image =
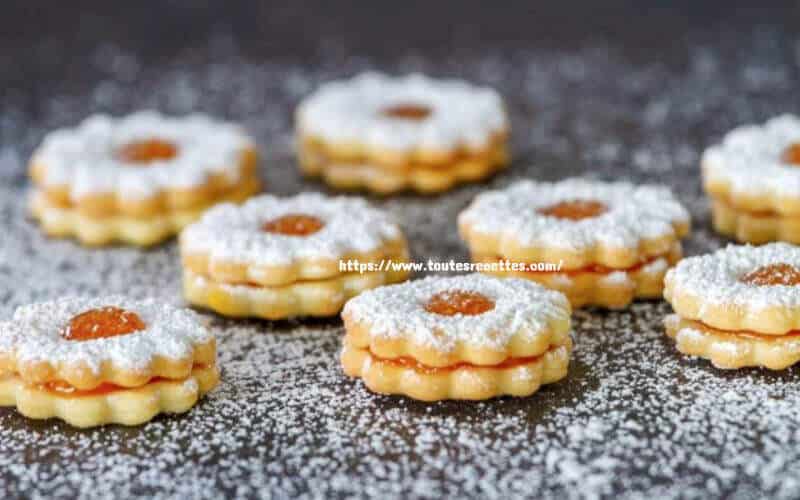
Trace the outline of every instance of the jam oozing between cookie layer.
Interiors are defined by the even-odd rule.
[[[760,267],[743,276],[740,280],[741,282],[761,286],[772,286],[777,285],[794,286],[800,284],[800,270],[790,264],[782,263],[777,263]]]
[[[788,146],[783,152],[781,156],[781,160],[785,163],[790,164],[796,166],[800,166],[800,142],[795,142]]]
[[[145,140],[128,143],[117,150],[116,155],[119,159],[128,163],[143,165],[149,164],[158,161],[168,160],[174,158],[177,154],[178,150],[176,146],[169,142],[154,138]]]
[[[423,120],[431,114],[432,111],[428,106],[410,103],[405,103],[388,107],[382,110],[382,115],[392,118],[417,121]]]
[[[290,236],[294,236],[301,237],[308,236],[321,230],[324,225],[323,221],[316,217],[310,215],[300,214],[288,214],[268,221],[263,225],[262,229],[267,232]]]
[[[457,314],[468,315],[478,315],[493,309],[495,305],[493,301],[480,293],[458,290],[440,292],[432,296],[425,305],[424,309],[428,312],[441,315],[452,316]]]
[[[588,218],[596,217],[606,212],[609,208],[603,203],[595,200],[575,199],[573,200],[563,201],[537,210],[540,214],[548,216],[576,221]]]
[[[410,357],[402,357],[389,359],[383,358],[379,358],[372,353],[373,358],[377,358],[380,362],[392,365],[397,367],[410,368],[418,372],[426,374],[436,374],[450,372],[461,369],[473,369],[477,368],[501,370],[515,368],[519,366],[535,362],[543,357],[541,355],[537,356],[510,358],[496,365],[477,365],[467,362],[460,362],[449,366],[439,367],[433,367],[425,365]]]
[[[78,341],[85,341],[125,335],[145,329],[146,325],[137,314],[117,307],[110,306],[101,308],[89,310],[75,316],[70,320],[69,324],[60,331],[61,337],[67,340]]]

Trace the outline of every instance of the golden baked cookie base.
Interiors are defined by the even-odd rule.
[[[705,298],[675,287],[674,282],[669,273],[664,280],[664,297],[672,306],[675,312],[682,318],[699,321],[713,328],[730,331],[749,331],[760,334],[769,335],[783,335],[793,330],[800,330],[800,309],[790,306],[765,306],[757,304],[752,305],[742,304],[707,302]]]
[[[600,244],[572,250],[553,247],[538,247],[526,246],[513,238],[478,232],[468,223],[459,223],[459,233],[468,246],[472,255],[495,255],[513,262],[538,263],[543,262],[562,263],[562,270],[578,270],[596,264],[618,269],[631,268],[646,259],[668,254],[679,240],[690,232],[690,223],[674,223],[674,233],[655,238],[640,240],[636,247],[613,247]]]
[[[331,316],[339,313],[347,300],[368,289],[403,281],[408,278],[408,271],[389,271],[365,273],[350,273],[323,280],[305,281],[274,287],[235,285],[217,282],[184,268],[183,279],[184,296],[189,303],[212,310],[224,316],[237,317],[255,317],[274,320],[302,316]]]
[[[744,243],[760,244],[775,241],[784,241],[800,245],[800,215],[784,215],[773,213],[760,213],[737,209],[726,202],[719,199],[712,199],[712,223],[715,230],[720,234],[734,238],[738,241]]]
[[[216,341],[212,339],[205,343],[195,345],[191,354],[181,359],[171,359],[158,356],[153,358],[147,366],[136,370],[122,368],[109,361],[101,364],[96,370],[82,360],[71,363],[54,363],[49,361],[19,362],[13,352],[8,354],[0,354],[0,373],[14,373],[24,382],[31,385],[53,382],[63,382],[79,390],[92,390],[104,383],[109,383],[122,387],[137,387],[156,377],[178,379],[188,377],[194,366],[199,364],[210,365],[216,363]]]
[[[120,243],[142,246],[150,246],[161,242],[177,234],[182,228],[198,219],[211,205],[223,202],[231,202],[240,203],[259,191],[261,187],[257,180],[252,180],[219,199],[213,201],[207,206],[141,218],[122,215],[115,215],[98,218],[90,217],[73,209],[56,206],[40,191],[34,191],[31,196],[30,203],[31,214],[40,224],[44,232],[50,237],[74,237],[82,244],[88,246],[101,246]]]
[[[71,199],[68,186],[47,186],[44,181],[46,177],[46,165],[32,164],[29,169],[30,176],[39,191],[49,200],[49,204],[94,219],[115,216],[125,216],[131,218],[152,218],[158,215],[164,215],[180,212],[188,212],[206,208],[237,191],[241,191],[242,186],[249,185],[258,182],[257,175],[258,152],[252,149],[243,152],[237,174],[232,176],[223,173],[210,175],[203,185],[190,188],[165,190],[155,196],[139,199],[126,198],[119,193],[103,193],[87,195],[75,200]]]
[[[231,284],[253,284],[265,286],[278,286],[290,284],[299,281],[305,281],[327,279],[343,274],[340,268],[340,262],[352,261],[364,264],[371,263],[379,263],[383,261],[406,262],[409,258],[407,244],[405,238],[385,242],[381,247],[369,252],[344,254],[335,259],[324,258],[296,260],[289,264],[268,266],[250,262],[240,262],[228,259],[212,258],[206,253],[191,253],[185,249],[186,243],[181,236],[182,267],[196,274],[206,276],[212,281]]]
[[[800,217],[800,198],[783,196],[778,193],[771,195],[742,193],[738,191],[734,192],[729,182],[725,180],[713,179],[704,174],[703,186],[706,193],[714,199],[725,201],[738,211],[755,212],[768,212],[783,216],[795,216]]]
[[[574,308],[586,306],[597,306],[612,309],[625,308],[637,299],[648,299],[661,298],[663,293],[663,280],[668,270],[682,258],[682,251],[680,243],[676,242],[669,253],[653,260],[663,259],[664,265],[657,268],[653,263],[630,270],[618,270],[606,272],[581,271],[563,272],[487,271],[488,274],[500,277],[516,277],[534,281],[546,287],[565,294]],[[491,264],[497,262],[497,257],[477,255],[472,258],[473,262]]]
[[[349,314],[342,314],[346,333],[344,342],[358,349],[367,350],[383,359],[391,359],[405,357],[412,358],[424,365],[432,367],[444,367],[463,362],[478,366],[496,365],[510,358],[521,358],[541,355],[552,345],[561,345],[569,340],[570,320],[568,315],[559,319],[553,318],[538,331],[521,330],[515,333],[507,344],[505,349],[500,350],[491,348],[478,344],[473,345],[465,342],[457,342],[451,352],[444,352],[424,343],[416,343],[411,335],[394,335],[388,338],[380,335],[372,335],[370,323],[355,321]]]
[[[389,167],[363,159],[351,160],[334,156],[327,156],[315,150],[301,149],[299,153],[299,165],[304,174],[315,177],[320,177],[328,184],[338,189],[349,190],[365,189],[380,194],[387,194],[409,190],[424,193],[435,193],[447,190],[460,183],[476,181],[486,178],[505,166],[508,162],[508,155],[505,144],[501,143],[484,152],[463,157],[455,157],[446,164],[432,165],[408,163]]]
[[[29,418],[38,419],[58,418],[75,427],[86,428],[108,424],[139,425],[145,423],[161,413],[184,413],[193,407],[201,396],[209,392],[219,383],[219,373],[217,367],[212,365],[193,369],[188,377],[177,380],[160,379],[134,388],[116,389],[106,393],[79,395],[60,394],[56,392],[27,384],[19,377],[15,375],[0,376],[0,406],[15,406],[19,413]]]
[[[404,395],[421,401],[458,400],[482,400],[505,395],[521,397],[533,394],[543,385],[563,379],[567,373],[572,344],[568,336],[565,344],[551,348],[541,355],[526,362],[508,367],[498,367],[462,365],[449,370],[425,371],[383,360],[375,356],[367,349],[355,347],[345,341],[340,358],[344,372],[348,376],[362,378],[367,388],[376,393]]]
[[[763,367],[773,370],[782,370],[800,361],[800,335],[776,336],[767,336],[719,330],[708,326],[700,322],[683,319],[676,315],[668,315],[664,321],[667,335],[675,340],[677,349],[682,353],[708,359],[716,368],[733,369],[748,367]]]

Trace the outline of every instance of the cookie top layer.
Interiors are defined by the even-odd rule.
[[[485,148],[494,135],[507,129],[508,121],[501,98],[496,91],[457,80],[437,80],[418,74],[396,77],[369,72],[348,80],[333,81],[325,84],[301,103],[296,113],[298,132],[334,143],[359,144],[396,151],[408,151],[417,149],[436,150],[449,150],[464,146],[475,149]]]
[[[435,276],[396,285],[387,286],[367,291],[348,301],[342,313],[350,321],[365,325],[371,338],[402,339],[414,344],[428,347],[442,353],[447,353],[464,346],[501,351],[507,350],[512,342],[524,342],[526,338],[532,339],[557,325],[568,328],[571,309],[568,301],[563,294],[545,288],[531,281],[513,278],[501,279],[481,274],[470,274],[450,277]],[[436,301],[446,300],[454,294],[472,296],[471,313],[460,313],[455,310],[444,310],[445,314],[433,312]]]
[[[66,187],[72,200],[76,200],[88,195],[114,193],[126,199],[146,199],[168,189],[189,189],[206,184],[212,175],[223,175],[234,180],[238,178],[242,154],[255,148],[253,142],[242,128],[232,123],[217,121],[201,114],[193,114],[182,117],[169,117],[154,111],[142,111],[120,118],[98,115],[91,116],[76,127],[56,130],[47,135],[32,157],[31,164],[43,170],[41,182],[47,187]],[[125,148],[134,145],[145,145],[153,141],[159,141],[161,148],[168,148],[167,155],[163,150],[143,164],[132,160],[124,154]]]
[[[726,185],[731,195],[762,196],[778,196],[800,198],[800,170],[787,154],[789,148],[796,144],[800,147],[800,117],[786,114],[770,119],[762,125],[745,125],[734,129],[725,135],[720,143],[706,149],[702,157],[702,168],[706,183]]]
[[[676,233],[676,227],[689,225],[689,214],[666,187],[646,185],[638,186],[625,182],[603,182],[575,178],[553,183],[526,180],[515,183],[505,189],[481,193],[459,216],[459,226],[469,226],[470,231],[498,239],[502,245],[506,240],[518,247],[554,248],[572,251],[587,249],[601,245],[614,248],[637,248],[642,240],[682,236]]]
[[[370,252],[403,238],[402,231],[389,214],[372,207],[363,200],[352,197],[329,197],[316,193],[302,193],[288,198],[265,195],[252,198],[242,205],[220,204],[207,211],[199,221],[187,227],[181,234],[181,252],[186,253],[203,253],[214,259],[228,260],[266,266],[285,266],[301,261],[320,259],[339,259],[348,254]],[[302,228],[303,235],[285,234],[269,228],[284,219],[298,216],[310,220],[313,227]]]
[[[99,373],[104,363],[112,363],[115,369],[139,372],[149,370],[156,357],[174,361],[191,359],[195,346],[212,341],[214,337],[197,314],[190,310],[176,308],[156,299],[136,300],[118,296],[92,298],[68,298],[18,307],[10,321],[0,322],[0,356],[15,359],[17,366],[42,363],[51,365],[56,370],[67,370],[71,367],[90,370],[94,373]],[[98,337],[84,340],[71,339],[65,335],[75,317],[89,311],[106,310],[116,308],[136,317],[138,327],[128,333],[102,337],[115,326],[95,326],[91,332]],[[122,322],[130,320],[123,317]]]

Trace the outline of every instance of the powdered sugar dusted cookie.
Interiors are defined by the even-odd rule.
[[[391,265],[404,263],[408,258],[407,244],[399,226],[388,214],[370,206],[363,200],[345,197],[328,197],[313,193],[304,193],[293,197],[281,198],[267,195],[254,198],[241,206],[219,205],[204,215],[200,221],[186,228],[180,238],[186,295],[193,303],[206,306],[224,314],[239,316],[258,316],[272,319],[300,315],[329,315],[338,313],[345,301],[364,289],[405,279],[407,271],[394,269]],[[373,268],[361,275],[344,266],[350,260]]]
[[[661,293],[661,281],[667,268],[679,260],[682,254],[679,239],[688,233],[690,225],[688,212],[666,188],[655,186],[637,186],[627,183],[570,179],[554,183],[521,181],[503,190],[480,194],[458,217],[459,231],[469,247],[474,261],[484,264],[487,272],[501,276],[516,276],[530,279],[565,293],[574,306],[590,304],[612,307],[624,307],[637,297],[658,297]],[[554,269],[540,269],[542,263],[558,267]]]
[[[73,235],[86,244],[102,244],[118,241],[140,244],[156,243],[173,234],[213,203],[226,200],[241,201],[261,188],[256,173],[257,154],[251,138],[239,126],[213,120],[203,115],[191,115],[180,118],[168,117],[152,111],[144,111],[120,118],[113,118],[103,115],[92,116],[75,128],[57,130],[46,136],[31,158],[30,175],[36,187],[32,201],[32,210],[48,233],[59,236]],[[97,226],[88,230],[83,228],[84,223]],[[138,223],[139,229],[130,228]]]
[[[94,299],[68,298],[18,308],[10,321],[0,323],[0,404],[17,407],[22,414],[34,418],[58,417],[73,425],[87,427],[110,423],[141,424],[161,412],[182,412],[194,405],[202,394],[212,389],[218,381],[215,339],[196,314],[190,311],[174,308],[154,299],[134,300],[114,296]]]
[[[516,279],[503,280],[480,274],[449,277],[431,277],[403,284],[383,287],[363,293],[346,304],[342,314],[347,332],[343,342],[342,361],[345,374],[363,378],[366,386],[375,392],[406,395],[421,400],[458,399],[484,399],[506,394],[519,396],[533,394],[541,384],[557,381],[565,376],[571,347],[570,328],[570,304],[563,295],[528,281]]]
[[[327,83],[303,101],[295,112],[301,168],[310,175],[319,175],[337,188],[364,188],[383,193],[409,189],[426,192],[442,191],[459,182],[483,178],[507,162],[506,143],[509,127],[502,100],[494,90],[454,80],[437,80],[416,74],[403,77],[392,77],[375,73],[366,73],[352,79]]]
[[[783,115],[772,119],[761,125],[747,125],[734,129],[725,136],[720,144],[709,147],[702,156],[702,168],[704,188],[712,198],[712,212],[714,228],[720,233],[734,237],[742,242],[759,243],[778,240],[800,243],[800,143],[800,118],[793,115]]]
[[[784,243],[775,243],[757,247],[732,245],[711,254],[684,259],[666,275],[664,296],[678,315],[667,319],[667,333],[677,340],[679,349],[683,352],[709,358],[718,366],[728,368],[747,366],[763,366],[773,369],[784,368],[800,360],[800,343],[797,338],[797,332],[800,328],[800,248]]]

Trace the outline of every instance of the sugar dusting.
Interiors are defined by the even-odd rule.
[[[213,498],[238,495],[321,497],[352,494],[426,497],[470,495],[501,498],[526,495],[549,497],[604,495],[649,497],[798,496],[799,381],[795,371],[775,374],[754,370],[722,372],[679,355],[663,333],[662,317],[670,311],[665,303],[641,303],[624,312],[575,314],[575,351],[568,378],[528,399],[427,405],[372,395],[340,374],[335,357],[342,333],[338,321],[287,323],[212,321],[219,344],[222,385],[185,417],[160,417],[144,427],[74,431],[59,423],[28,422],[8,410],[0,410],[0,488],[14,496],[118,498],[135,494],[161,498]],[[715,47],[688,44],[686,65],[677,71],[662,63],[636,66],[607,46],[564,52],[542,50],[453,58],[431,63],[412,56],[395,62],[397,73],[417,70],[454,75],[499,88],[509,103],[516,160],[508,172],[485,185],[467,187],[438,198],[401,197],[379,202],[401,220],[417,259],[466,259],[455,229],[456,215],[478,191],[527,176],[548,180],[574,175],[667,183],[690,210],[696,228],[686,246],[688,256],[720,247],[723,242],[710,234],[706,201],[700,196],[698,164],[701,151],[738,123],[764,121],[796,101],[792,44],[782,59],[773,56],[777,41],[766,31],[715,38]],[[122,248],[91,252],[64,241],[48,241],[23,217],[23,162],[48,129],[73,123],[96,111],[127,112],[148,106],[179,114],[196,109],[244,122],[267,156],[263,172],[271,191],[289,194],[321,186],[302,182],[291,159],[290,115],[293,105],[320,82],[365,70],[371,61],[333,62],[314,67],[246,62],[233,45],[212,39],[209,64],[145,67],[132,54],[107,46],[96,54],[97,71],[107,77],[83,95],[45,94],[33,115],[12,91],[1,97],[0,192],[0,315],[7,319],[16,305],[72,294],[125,293],[138,297],[154,295],[179,303],[180,280],[175,243],[146,252]]]

